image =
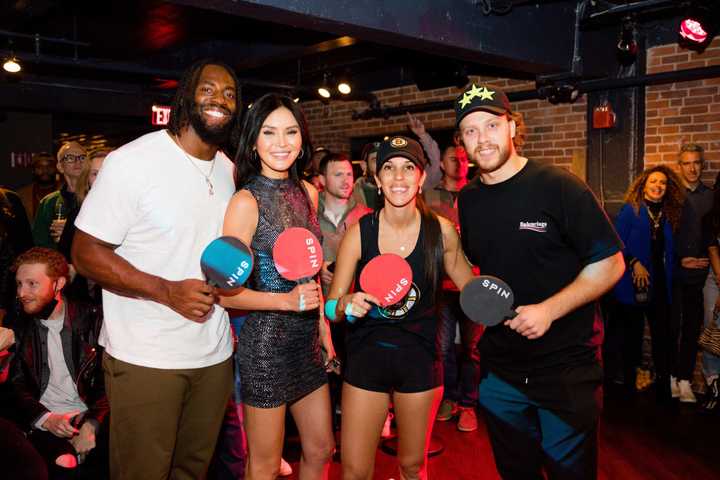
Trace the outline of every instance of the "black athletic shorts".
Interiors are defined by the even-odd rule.
[[[375,342],[369,342],[348,351],[345,369],[345,381],[352,386],[366,390],[387,393],[394,391],[401,393],[415,393],[430,390],[443,384],[442,362],[422,344],[397,346]]]

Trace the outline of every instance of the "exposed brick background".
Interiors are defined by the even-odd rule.
[[[675,164],[680,146],[684,143],[693,142],[702,145],[706,151],[707,166],[703,179],[712,184],[720,168],[720,77],[704,80],[684,82],[646,87],[646,113],[645,160],[646,166],[661,163]],[[647,61],[647,73],[650,74],[716,65],[720,65],[720,37],[714,39],[710,46],[701,54],[672,44],[655,47],[648,50]]]
[[[533,158],[570,168],[574,154],[584,156],[586,148],[586,104],[584,96],[574,104],[553,105],[543,100],[534,100],[515,103],[512,107],[523,114],[527,125],[526,141],[522,153]],[[348,152],[350,148],[350,138],[357,137],[375,136],[379,138],[388,133],[407,130],[405,116],[393,116],[388,119],[352,120],[352,111],[365,109],[368,105],[363,102],[353,102],[331,101],[328,105],[318,101],[304,102],[303,107],[307,115],[315,145],[322,145],[332,150]],[[384,106],[406,105],[455,99],[461,90],[453,87],[424,91],[420,91],[413,85],[374,92]],[[429,130],[454,128],[454,110],[416,114]],[[535,89],[535,85],[532,81],[479,77],[473,77],[473,81],[500,87],[509,92]]]

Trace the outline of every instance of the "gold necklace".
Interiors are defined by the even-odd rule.
[[[662,216],[663,213],[661,209],[656,216],[652,213],[648,206],[647,211],[649,217],[653,223],[651,229],[651,234],[653,239],[657,238],[656,237],[656,233],[659,229]]]
[[[207,175],[200,169],[190,157],[185,150],[183,146],[180,141],[179,136],[174,135],[175,140],[178,145],[183,153],[185,157],[191,164],[204,178],[208,187],[208,192],[210,196],[214,195],[214,187],[210,179],[214,168],[216,157],[214,157],[212,161],[210,170]]]

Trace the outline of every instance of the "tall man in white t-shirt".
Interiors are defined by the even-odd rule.
[[[218,148],[227,141],[236,119],[237,80],[230,68],[216,62],[204,61],[193,65],[182,78],[172,108],[169,129],[148,134],[109,154],[76,220],[77,229],[72,252],[78,272],[103,286],[104,324],[100,339],[106,350],[104,366],[111,412],[110,439],[112,479],[203,479],[215,444],[232,387],[232,340],[227,313],[215,303],[214,290],[203,281],[199,259],[205,246],[220,235],[225,208],[234,191],[233,164]]]

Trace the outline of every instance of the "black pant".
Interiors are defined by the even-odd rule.
[[[617,311],[617,317],[612,321],[619,322],[623,332],[622,347],[623,366],[626,384],[632,385],[635,368],[641,364],[644,322],[646,318],[650,328],[652,351],[652,357],[656,375],[656,384],[659,396],[669,398],[670,394],[669,389],[670,361],[672,349],[670,330],[669,306],[665,295],[653,295],[651,302],[646,306],[624,305],[619,305]]]
[[[0,418],[0,464],[3,478],[21,480],[46,480],[48,477],[48,472],[43,459],[32,445],[26,438],[22,431],[13,423],[4,419]]]
[[[479,404],[483,410],[497,468],[504,480],[540,480],[546,477],[540,471],[544,469],[548,479],[557,480],[592,480],[597,478],[597,428],[602,400],[602,370],[598,364],[565,368],[550,376],[533,378],[526,384],[512,384],[492,373],[487,374],[481,381],[479,389]]]
[[[672,373],[679,379],[691,381],[696,362],[698,347],[697,342],[704,317],[703,306],[703,284],[685,284],[677,281],[673,289],[673,304],[671,310],[671,326],[670,339],[672,343],[671,360]]]
[[[44,460],[48,470],[50,479],[59,480],[76,479],[76,468],[68,468],[62,467],[56,464],[57,458],[63,455],[68,454],[75,457],[77,454],[74,448],[67,439],[58,437],[47,431],[34,430],[27,436],[30,442]]]

